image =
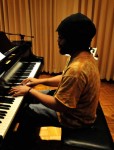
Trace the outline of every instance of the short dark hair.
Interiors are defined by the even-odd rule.
[[[69,40],[74,48],[76,48],[76,45],[77,47],[79,49],[88,49],[88,48],[90,45],[92,38],[95,36],[96,32],[96,28],[92,21],[86,16],[80,13],[75,13],[77,14],[73,14],[69,16],[63,20],[61,22],[57,28],[58,33],[59,33],[64,36],[67,40]],[[76,44],[77,44],[78,44],[77,46]]]

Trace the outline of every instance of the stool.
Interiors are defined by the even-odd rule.
[[[92,127],[83,129],[74,129],[62,128],[62,134],[61,139],[63,146],[66,146],[71,148],[75,148],[75,150],[114,150],[114,145],[111,134],[110,133],[106,120],[101,107],[99,103],[97,110],[97,118],[94,125]]]

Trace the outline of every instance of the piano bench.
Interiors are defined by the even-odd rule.
[[[99,103],[99,105],[97,111],[97,118],[95,123],[93,127],[84,129],[79,129],[75,130],[75,129],[62,128],[62,132],[61,139],[63,148],[64,147],[66,147],[65,150],[69,148],[69,150],[74,150],[72,149],[79,150],[114,150],[114,145],[110,132],[101,107]]]

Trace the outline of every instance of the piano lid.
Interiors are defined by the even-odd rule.
[[[3,54],[7,52],[8,50],[13,48],[14,46],[14,45],[8,38],[5,33],[5,32],[0,31],[0,52]]]
[[[1,60],[0,61],[0,78],[7,70],[8,72],[9,67],[10,69],[11,67],[12,66],[21,59],[24,59],[22,58],[26,57],[26,55],[28,51],[31,47],[31,42],[23,42],[23,44],[19,46],[16,46],[8,50],[4,53],[5,57]]]

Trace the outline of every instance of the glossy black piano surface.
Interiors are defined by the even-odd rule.
[[[0,61],[0,143],[1,149],[4,142],[11,127],[12,128],[12,123],[16,122],[17,118],[15,117],[19,116],[20,112],[20,110],[22,110],[24,102],[24,97],[20,96],[15,98],[11,97],[12,96],[8,94],[9,89],[13,86],[20,84],[20,82],[24,79],[28,77],[36,77],[40,74],[43,64],[43,57],[41,57],[33,55],[31,48],[32,48],[32,44],[31,41],[18,41],[10,42],[4,32],[0,32],[0,51],[5,57],[1,60]]]

